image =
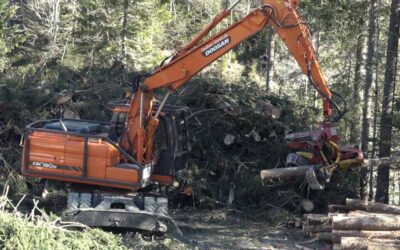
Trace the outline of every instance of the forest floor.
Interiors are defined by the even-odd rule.
[[[283,224],[279,225],[271,225],[271,223],[249,219],[245,219],[242,215],[227,213],[225,209],[219,210],[176,210],[171,214],[182,231],[185,237],[193,241],[195,246],[199,249],[330,249],[329,245],[322,245],[303,233],[301,229]]]
[[[198,250],[221,249],[262,249],[267,250],[284,249],[291,250],[295,249],[304,250],[322,249],[327,250],[331,249],[330,245],[318,243],[316,240],[304,234],[302,230],[284,223],[280,224],[275,224],[262,220],[257,221],[244,218],[242,214],[233,213],[229,212],[225,209],[212,210],[192,209],[186,209],[182,210],[172,210],[171,215],[184,235],[187,242],[185,243],[167,237],[150,240],[145,240],[141,237],[125,238],[124,243],[130,249],[194,249]]]

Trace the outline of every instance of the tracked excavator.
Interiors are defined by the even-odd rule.
[[[155,234],[162,234],[170,230],[177,234],[179,230],[167,213],[168,201],[164,194],[169,185],[179,186],[179,172],[187,165],[188,151],[186,118],[189,109],[183,107],[167,105],[167,100],[173,92],[186,83],[200,71],[238,45],[261,31],[268,25],[272,26],[311,83],[323,99],[323,120],[315,130],[287,135],[288,146],[295,151],[287,156],[287,165],[300,165],[306,163],[316,164],[320,166],[307,174],[307,180],[312,188],[321,188],[323,184],[328,181],[333,171],[340,167],[358,166],[363,160],[361,152],[354,148],[339,148],[339,137],[333,125],[345,114],[333,100],[334,93],[330,90],[320,67],[307,25],[300,17],[296,9],[299,4],[299,0],[260,0],[260,6],[237,22],[215,35],[207,36],[222,20],[229,16],[234,8],[242,0],[237,0],[228,8],[222,11],[189,43],[175,52],[149,75],[138,77],[133,85],[134,93],[128,102],[115,105],[111,122],[64,119],[39,121],[28,125],[24,139],[21,171],[23,175],[69,183],[67,209],[64,214],[70,219],[90,226],[140,231]],[[161,102],[154,104],[153,92],[158,89],[166,89],[167,93]]]

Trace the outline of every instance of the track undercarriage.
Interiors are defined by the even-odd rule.
[[[168,201],[167,197],[156,194],[136,192],[126,192],[119,190],[93,190],[81,188],[74,188],[69,190],[67,198],[67,208],[63,213],[65,218],[69,221],[77,222],[92,227],[99,227],[108,230],[123,232],[129,232],[133,231],[151,235],[162,235],[166,233],[175,237],[183,236],[181,232],[173,220],[168,214]]]

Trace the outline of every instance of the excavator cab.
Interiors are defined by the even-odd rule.
[[[155,140],[154,163],[155,164],[152,176],[152,180],[166,184],[172,184],[173,178],[176,172],[185,168],[188,163],[189,141],[188,126],[187,128],[186,118],[189,111],[188,107],[172,105],[166,105],[163,110],[159,118],[160,122],[156,131]],[[117,104],[113,110],[113,114],[110,125],[109,136],[113,141],[118,141],[124,130],[126,118],[129,106],[124,104]],[[157,104],[153,108],[154,113],[158,108]]]

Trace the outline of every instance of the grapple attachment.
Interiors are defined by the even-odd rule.
[[[364,159],[361,151],[355,147],[339,147],[340,139],[335,129],[329,123],[322,123],[317,129],[305,132],[289,134],[286,138],[289,148],[293,150],[293,153],[288,154],[286,163],[288,167],[310,165],[316,165],[306,172],[306,180],[311,188],[320,190],[324,189],[326,183],[330,181],[331,176],[336,169],[346,170],[350,167],[360,167]]]

